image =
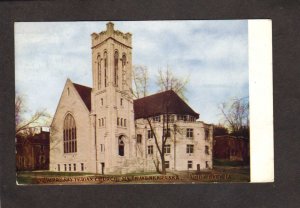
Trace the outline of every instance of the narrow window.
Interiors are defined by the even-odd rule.
[[[75,172],[76,170],[76,164],[73,164],[73,168]]]
[[[67,89],[67,95],[69,96],[70,95],[70,91],[68,87]]]
[[[205,129],[205,140],[209,140],[209,130],[207,129]]]
[[[123,98],[121,98],[120,100],[120,104],[122,107],[123,103]]]
[[[64,170],[67,171],[67,166],[68,165],[64,164]]]
[[[205,154],[209,155],[209,148],[206,144],[205,149]]]
[[[123,138],[119,138],[119,154],[120,156],[124,156],[124,143],[122,139]]]
[[[151,155],[153,154],[153,145],[149,145],[147,151],[148,149],[148,154]]]
[[[169,168],[170,166],[170,165],[169,161],[165,161],[165,168]]]
[[[84,163],[81,163],[81,171],[84,171]]]
[[[117,119],[117,126],[119,126],[119,116]]]
[[[192,169],[193,167],[193,162],[192,161],[188,161],[188,169]]]
[[[126,56],[127,55],[123,54],[122,59],[122,66],[123,68],[126,64]]]
[[[137,134],[137,143],[142,143],[142,135],[141,134]]]
[[[104,101],[103,103],[103,98],[101,98],[101,104],[103,107]]]
[[[97,57],[97,66],[98,80],[98,91],[101,87],[101,58],[99,54]]]
[[[104,120],[104,118],[101,119],[102,123],[102,127],[103,126],[105,125]]]
[[[207,160],[206,163],[206,168],[209,168],[209,165]]]
[[[124,127],[126,127],[126,119],[124,119]]]
[[[107,57],[107,53],[105,50],[104,55],[104,84],[106,88],[107,86],[107,67],[108,65],[107,60],[108,62]]]
[[[115,51],[114,58],[114,82],[115,86],[118,86],[118,58],[119,56],[118,51]]]
[[[60,171],[60,164],[58,164],[58,171]]]
[[[120,121],[120,125],[123,126],[123,118],[121,118]]]
[[[69,164],[69,171],[71,171],[71,164]]]

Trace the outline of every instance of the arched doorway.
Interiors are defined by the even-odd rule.
[[[125,148],[124,137],[122,134],[118,139],[118,152],[119,156],[124,156],[125,154]]]

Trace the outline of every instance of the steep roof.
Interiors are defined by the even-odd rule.
[[[92,88],[81,85],[74,83],[73,84],[79,94],[81,98],[85,104],[89,111],[91,111],[91,94]]]
[[[135,119],[151,117],[154,116],[164,114],[167,112],[171,114],[188,115],[192,115],[196,117],[197,118],[199,118],[199,114],[197,113],[186,104],[173,90],[169,90],[167,91],[166,91],[149,96],[135,100],[134,101],[134,107]]]

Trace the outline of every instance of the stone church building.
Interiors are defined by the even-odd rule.
[[[158,145],[161,145],[162,134],[166,132],[168,138],[164,149],[165,155],[165,164],[168,171],[179,171],[207,169],[212,168],[212,126],[195,120],[199,119],[199,114],[195,112],[172,90],[159,93],[139,99],[134,100],[132,93],[132,34],[124,33],[114,29],[114,24],[109,22],[105,31],[92,34],[92,60],[93,82],[92,88],[73,83],[69,78],[66,82],[51,125],[50,138],[50,171],[89,172],[103,174],[124,174],[132,172],[145,172],[156,171],[155,167],[160,161],[154,135],[158,137]],[[168,115],[169,130],[164,129],[165,125],[164,118]]]

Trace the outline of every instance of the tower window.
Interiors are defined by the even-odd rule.
[[[122,66],[124,67],[126,64],[126,56],[127,55],[123,54],[122,59]]]
[[[120,125],[123,126],[123,118],[121,118],[120,121]]]
[[[101,87],[101,58],[99,54],[97,57],[97,66],[98,80],[98,89],[102,88]]]
[[[118,51],[115,51],[114,58],[114,83],[117,87],[118,85],[118,58],[119,56]]]
[[[81,163],[81,171],[84,171],[84,163]]]
[[[124,143],[122,138],[119,138],[119,154],[120,156],[124,156]]]
[[[76,164],[73,164],[73,170],[76,171]]]
[[[67,89],[67,95],[69,96],[70,95],[70,91],[68,87]]]
[[[122,107],[123,103],[123,98],[121,98],[120,100],[120,104]]]
[[[117,124],[119,127],[119,122],[120,118],[118,116],[117,120]]]
[[[108,66],[107,59],[107,52],[104,52],[104,83],[106,88],[107,86],[107,64]]]

